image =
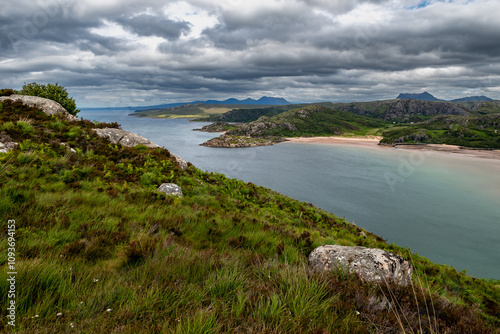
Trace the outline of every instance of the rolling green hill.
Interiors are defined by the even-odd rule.
[[[304,107],[291,110],[272,117],[261,117],[256,121],[243,125],[237,129],[229,131],[227,135],[243,135],[251,137],[274,136],[290,137],[305,136],[348,135],[359,135],[374,134],[378,128],[386,126],[387,124],[379,120],[354,114],[350,112],[332,109],[317,105],[311,105]]]
[[[382,143],[394,144],[401,143],[420,143],[443,144],[455,145],[473,148],[485,148],[500,149],[500,114],[491,114],[482,116],[438,116],[424,122],[403,127],[399,127],[384,132],[383,135]]]
[[[6,100],[0,106],[0,140],[4,143],[17,143],[12,150],[0,154],[0,213],[4,221],[0,246],[0,296],[5,297],[10,290],[8,263],[7,222],[15,221],[16,311],[16,333],[31,333],[339,333],[402,332],[493,333],[500,326],[498,281],[473,278],[448,266],[437,265],[405,248],[392,244],[332,214],[268,189],[217,174],[204,172],[190,164],[184,169],[166,149],[143,146],[126,147],[97,136],[95,128],[117,128],[118,124],[95,123],[83,120],[70,122],[58,116],[47,116],[39,110]],[[320,273],[308,269],[308,255],[316,247],[325,244],[373,247],[388,250],[411,260],[414,267],[413,285],[405,287],[364,283],[355,275],[342,270]],[[182,187],[183,197],[169,196],[156,190],[164,182],[174,183]],[[364,119],[334,116],[351,126],[362,127]],[[7,326],[7,311],[5,303],[1,310],[1,327]],[[310,107],[309,113],[330,113],[323,109]],[[282,121],[293,121],[285,116]]]
[[[279,142],[285,137],[342,135],[340,136],[365,135],[376,135],[383,136],[381,143],[388,144],[414,143],[447,144],[473,148],[485,148],[500,149],[499,124],[500,115],[497,111],[497,101],[469,102],[433,102],[413,100],[398,100],[358,103],[309,105],[282,112],[271,117],[262,116],[257,120],[245,124],[223,125],[226,123],[217,123],[220,128],[225,127],[229,130],[223,138],[206,142],[202,145],[221,147],[226,147],[225,143],[231,143],[231,137],[249,137],[245,146],[267,145]],[[232,111],[217,117],[219,119],[226,116],[231,120],[234,115],[243,119],[250,119],[257,114]],[[255,142],[250,138],[271,139],[264,142]],[[271,108],[270,112],[275,113],[284,110]],[[346,110],[327,108],[328,105]],[[392,120],[404,121],[407,123],[399,123]],[[458,108],[458,104],[463,106]]]
[[[219,122],[229,122],[248,123],[254,121],[263,116],[267,116],[270,117],[278,115],[286,111],[297,108],[304,105],[288,105],[284,106],[276,106],[260,108],[245,108],[233,109],[229,111],[219,115],[213,115],[208,117],[197,119],[198,121]]]

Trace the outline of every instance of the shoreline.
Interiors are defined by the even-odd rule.
[[[381,149],[410,150],[417,150],[437,152],[458,156],[487,159],[500,160],[500,149],[491,150],[487,149],[474,149],[464,148],[455,145],[439,144],[426,144],[380,145],[379,142],[382,137],[378,136],[352,137],[329,136],[327,137],[287,137],[285,142],[296,143],[335,145],[360,146]]]

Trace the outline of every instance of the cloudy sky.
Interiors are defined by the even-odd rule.
[[[17,0],[3,3],[0,12],[0,88],[21,88],[24,82],[58,83],[66,87],[80,107],[146,105],[213,98],[279,96],[294,102],[337,101],[363,101],[394,98],[401,92],[422,92],[426,90],[440,98],[449,99],[472,95],[484,95],[500,100],[500,0],[449,0],[445,1],[399,0],[201,0],[170,1],[160,0]]]

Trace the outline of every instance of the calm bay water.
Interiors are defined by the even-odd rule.
[[[407,247],[435,262],[454,266],[458,270],[466,269],[471,276],[500,279],[500,160],[479,159],[433,152],[425,153],[416,151],[360,146],[288,143],[267,147],[232,149],[210,148],[198,145],[218,134],[190,131],[209,123],[196,123],[185,120],[147,119],[128,116],[132,111],[123,109],[118,111],[100,110],[84,110],[78,115],[86,119],[121,123],[123,129],[142,135],[163,146],[203,170],[222,173],[228,176],[267,187],[302,201],[306,201],[346,219],[398,245]]]

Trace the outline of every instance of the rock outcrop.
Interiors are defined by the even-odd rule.
[[[65,108],[58,103],[52,100],[40,97],[23,95],[14,95],[16,94],[4,97],[0,97],[0,101],[9,100],[15,101],[19,101],[26,105],[30,107],[37,108],[44,112],[45,114],[50,115],[62,115],[66,119],[72,121],[78,120],[77,117],[67,112]]]
[[[162,192],[168,195],[170,195],[182,197],[183,195],[181,187],[180,188],[177,184],[171,183],[165,183],[161,185],[160,185],[158,189],[159,192]]]
[[[312,269],[317,270],[334,270],[340,268],[344,268],[359,275],[362,280],[369,282],[374,282],[383,283],[391,281],[401,285],[406,285],[411,284],[413,269],[409,262],[405,259],[395,254],[379,249],[360,247],[353,247],[334,245],[325,245],[317,248],[309,255],[309,264]]]
[[[224,122],[214,122],[216,123],[211,123],[213,124],[203,126],[201,129],[194,129],[193,131],[212,132],[225,132],[230,125],[228,123]]]
[[[268,130],[272,130],[277,128],[281,128],[293,131],[297,129],[293,124],[286,122],[282,122],[276,123],[268,121],[269,117],[263,116],[256,121],[243,125],[237,129],[233,130],[227,132],[228,135],[241,135],[245,136],[254,137],[264,136]]]
[[[174,154],[170,153],[171,157],[173,157],[176,161],[179,166],[182,170],[187,170],[189,166],[188,165],[186,161],[182,158]]]
[[[142,145],[153,148],[161,147],[150,140],[146,138],[131,132],[120,129],[114,128],[105,128],[101,129],[93,129],[100,137],[105,137],[109,139],[112,143],[116,144],[120,144],[127,147],[133,147],[138,145]]]
[[[237,148],[248,147],[265,146],[269,146],[285,140],[281,138],[273,139],[255,138],[244,136],[240,136],[222,135],[222,136],[215,138],[209,140],[199,145],[202,146],[214,147]]]
[[[0,153],[6,153],[15,148],[15,147],[19,144],[15,142],[7,135],[0,133]]]
[[[112,143],[116,144],[120,144],[127,147],[133,147],[138,145],[142,145],[153,148],[157,148],[161,146],[148,139],[137,134],[127,131],[121,129],[113,128],[105,128],[101,129],[93,129],[100,137],[104,137],[109,139]],[[171,153],[171,156],[174,158],[181,169],[186,170],[188,166],[186,161],[180,157]]]
[[[469,108],[465,104],[442,101],[430,102],[430,101],[410,99],[399,99],[395,100],[391,100],[367,102],[337,103],[333,104],[331,108],[351,112],[358,115],[382,119],[386,121],[396,121],[400,122],[419,121],[418,116],[458,115],[468,115]]]
[[[399,120],[408,121],[413,116],[420,116],[455,115],[468,115],[468,112],[453,103],[447,102],[431,102],[420,100],[404,99],[406,100],[397,100],[389,105],[385,114],[384,120],[389,121],[397,119]]]

